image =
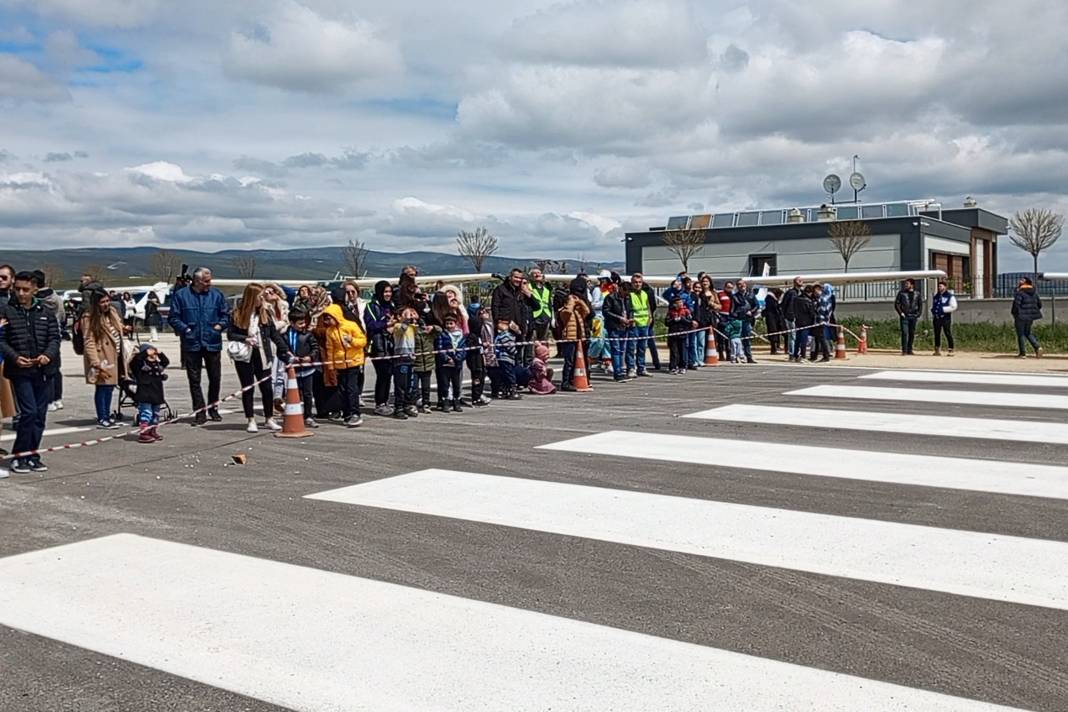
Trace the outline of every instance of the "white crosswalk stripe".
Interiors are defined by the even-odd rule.
[[[788,407],[742,404],[733,404],[683,416],[688,418],[728,422],[813,427],[918,435],[1068,445],[1068,424],[1030,421],[958,417],[897,412],[893,413],[853,410],[792,408]]]
[[[948,384],[974,384],[998,387],[1005,386],[1023,386],[1041,388],[1068,388],[1068,377],[1063,376],[971,372],[950,372],[895,370],[861,375],[859,379],[876,380],[888,380],[906,382],[941,383]]]
[[[0,560],[0,623],[298,710],[682,710],[897,710],[974,712],[1007,708],[543,614],[380,582],[132,535],[116,535]]]
[[[1068,467],[872,451],[790,444],[643,432],[609,431],[540,446],[541,449],[713,466],[730,469],[746,469],[838,478],[1064,499],[1068,499]]]
[[[1060,563],[1068,560],[1068,543],[968,532],[561,483],[441,470],[427,470],[317,494],[311,498],[414,512],[682,552],[810,572],[1068,610],[1068,571]]]
[[[784,395],[829,398],[935,403],[1017,408],[1026,409],[1045,409],[1068,410],[1068,395],[949,390],[829,385],[819,385],[786,392]]]

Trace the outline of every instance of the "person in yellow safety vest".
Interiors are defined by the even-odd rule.
[[[535,341],[545,342],[553,323],[552,290],[546,285],[543,272],[537,268],[533,268],[529,274],[531,291],[536,302],[532,312],[532,319],[527,337],[528,341]]]
[[[646,349],[648,341],[653,335],[653,314],[656,307],[655,296],[645,286],[642,273],[635,273],[631,278],[631,289],[628,297],[632,313],[632,324],[628,331],[628,335],[626,363],[629,377],[651,377],[646,368]]]

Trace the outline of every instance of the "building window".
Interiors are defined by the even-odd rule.
[[[733,227],[734,221],[734,213],[726,213],[724,214],[717,214],[713,216],[712,225],[713,228],[726,228]]]
[[[677,230],[686,229],[689,221],[689,216],[677,216],[673,217],[670,217],[667,226],[667,230]]]
[[[909,207],[907,203],[894,203],[886,205],[886,217],[909,217]]]
[[[765,211],[760,214],[760,225],[779,225],[783,224],[783,211],[779,210],[773,211]]]
[[[738,218],[736,226],[743,227],[755,226],[758,224],[759,212],[743,212],[738,214]]]
[[[862,207],[862,217],[865,219],[878,219],[883,217],[883,205],[870,205]]]
[[[850,207],[848,206],[838,206],[837,211],[837,219],[842,220],[854,220],[858,218],[859,209],[855,206]]]
[[[751,254],[749,257],[749,274],[753,276],[763,276],[765,267],[768,266],[768,276],[773,276],[777,275],[777,254]]]

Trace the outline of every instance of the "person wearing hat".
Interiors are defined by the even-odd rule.
[[[131,361],[129,368],[130,376],[136,385],[135,398],[139,431],[138,441],[142,443],[153,443],[163,439],[158,432],[160,410],[165,401],[164,390],[164,382],[167,378],[165,370],[169,365],[169,359],[152,344],[143,342]]]

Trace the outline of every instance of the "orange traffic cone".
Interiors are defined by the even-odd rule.
[[[583,392],[593,391],[589,384],[586,367],[583,344],[581,342],[576,345],[576,358],[573,381],[576,391]]]
[[[860,338],[858,348],[858,354],[864,354],[868,353],[868,327],[862,324],[861,329]]]
[[[286,400],[284,408],[283,427],[281,432],[276,432],[274,436],[284,438],[300,438],[312,436],[315,434],[305,429],[303,404],[294,367],[290,365],[287,370],[286,395]]]
[[[714,328],[709,327],[707,334],[706,343],[705,366],[713,366],[718,365],[719,361],[718,352],[716,344]]]
[[[837,328],[837,338],[835,352],[835,359],[843,360],[847,358],[846,347],[844,333],[844,329],[840,324]]]

